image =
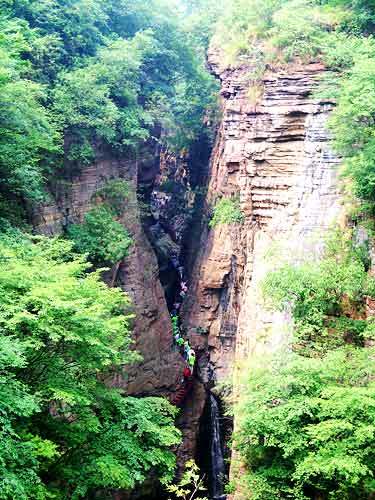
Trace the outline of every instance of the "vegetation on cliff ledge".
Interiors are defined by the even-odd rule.
[[[244,219],[243,213],[241,211],[239,198],[233,197],[231,198],[222,198],[214,205],[212,217],[209,223],[209,227],[213,228],[219,225],[223,224],[227,224],[242,223]]]
[[[313,498],[359,500],[371,497],[375,489],[373,474],[375,463],[375,414],[374,349],[361,349],[350,347],[344,347],[329,352],[322,357],[306,358],[293,353],[285,354],[281,360],[266,360],[262,368],[251,370],[239,418],[241,425],[237,438],[240,452],[248,469],[245,479],[245,491],[252,491],[248,498],[260,500],[292,499],[305,500]]]

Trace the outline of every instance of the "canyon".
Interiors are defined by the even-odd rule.
[[[323,235],[335,221],[345,221],[337,171],[340,160],[330,149],[327,121],[335,102],[315,98],[314,92],[325,69],[320,63],[302,64],[267,71],[256,85],[262,92],[254,99],[253,67],[249,62],[232,69],[221,67],[221,54],[213,49],[209,55],[210,69],[221,82],[221,117],[210,160],[208,145],[201,157],[176,157],[163,149],[157,142],[146,145],[135,159],[118,158],[98,144],[96,162],[51,184],[51,202],[37,208],[32,216],[35,232],[54,236],[63,232],[67,224],[82,221],[96,191],[110,179],[126,179],[131,187],[127,207],[121,221],[133,236],[134,242],[127,257],[103,275],[109,284],[123,288],[131,296],[134,306],[134,347],[144,358],[138,364],[115,375],[109,383],[134,395],[162,395],[171,399],[179,386],[184,363],[173,342],[170,314],[179,286],[178,266],[183,267],[189,290],[181,308],[181,328],[198,354],[193,389],[184,400],[178,422],[184,440],[176,451],[180,465],[193,456],[210,468],[210,459],[202,458],[200,427],[207,425],[208,407],[218,400],[220,409],[229,386],[233,386],[234,399],[241,391],[241,376],[249,364],[262,362],[267,354],[288,346],[291,324],[288,314],[269,311],[261,293],[261,284],[266,272],[285,260],[296,262],[309,253],[320,255]],[[238,197],[244,218],[243,224],[228,224],[209,229],[208,222],[216,201],[222,197]],[[230,418],[221,420],[222,442],[229,437],[233,424]],[[236,476],[236,460],[232,461],[231,478]],[[221,442],[227,458],[231,450]]]

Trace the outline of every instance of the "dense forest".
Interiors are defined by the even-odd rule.
[[[201,34],[194,10],[186,13],[181,6],[162,0],[146,2],[136,0],[92,1],[3,1],[0,9],[0,123],[1,330],[1,404],[0,499],[84,498],[96,491],[106,492],[114,488],[131,489],[146,478],[151,469],[163,483],[173,479],[175,462],[171,447],[179,442],[179,433],[174,426],[175,408],[162,398],[132,398],[105,385],[107,374],[138,359],[131,347],[132,304],[122,290],[110,288],[101,281],[102,267],[109,266],[125,257],[133,238],[117,220],[124,210],[123,204],[129,194],[129,187],[124,180],[110,181],[97,196],[100,200],[86,215],[83,224],[70,224],[64,236],[56,239],[33,235],[29,216],[34,205],[49,201],[48,186],[51,179],[65,178],[94,160],[98,145],[105,145],[116,156],[134,158],[148,140],[160,141],[173,151],[187,150],[203,134],[213,134],[202,122],[214,113],[217,99],[214,80],[205,69],[204,50],[207,41]]]
[[[199,472],[193,462],[175,487],[176,449],[182,438],[175,419],[180,411],[165,398],[149,396],[134,397],[108,383],[109,377],[140,360],[132,335],[134,306],[125,291],[109,285],[103,277],[110,268],[127,257],[135,238],[122,224],[133,189],[125,179],[111,179],[95,195],[83,221],[69,224],[60,236],[48,237],[34,233],[32,211],[52,200],[51,184],[57,179],[67,183],[95,160],[100,148],[134,163],[149,145],[155,143],[176,157],[185,158],[201,144],[210,149],[220,126],[219,83],[209,71],[206,56],[208,50],[219,52],[222,65],[229,71],[249,65],[249,101],[255,105],[263,99],[264,74],[319,61],[326,69],[315,90],[315,98],[336,102],[328,124],[334,152],[341,157],[340,183],[347,210],[348,228],[329,230],[321,257],[306,255],[302,261],[279,260],[263,282],[261,291],[269,309],[289,312],[294,326],[290,349],[246,368],[244,388],[238,402],[229,411],[237,423],[232,445],[244,474],[226,485],[228,495],[240,489],[245,498],[257,500],[290,499],[371,499],[375,493],[375,417],[374,318],[365,315],[366,303],[375,299],[375,280],[371,273],[375,210],[375,4],[370,0],[185,0],[0,0],[0,493],[0,500],[112,498],[114,490],[131,491],[155,477],[169,492],[166,497],[197,498],[202,492]],[[238,197],[230,196],[204,207],[207,232],[226,224],[238,229],[247,222]]]

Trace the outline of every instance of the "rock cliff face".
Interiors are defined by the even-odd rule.
[[[108,152],[99,150],[96,162],[64,182],[58,180],[53,189],[53,202],[35,211],[34,222],[36,231],[47,234],[59,234],[68,223],[80,221],[90,207],[92,196],[109,178],[126,178],[133,188],[123,222],[132,234],[135,242],[128,257],[106,275],[107,282],[121,286],[132,297],[135,307],[135,347],[144,357],[140,364],[117,375],[111,382],[133,394],[171,395],[179,384],[183,365],[181,356],[173,349],[169,312],[175,297],[175,281],[180,279],[176,270],[185,260],[189,291],[182,308],[183,329],[197,351],[198,367],[193,391],[186,400],[179,422],[185,438],[178,451],[180,463],[197,454],[197,438],[208,391],[222,382],[234,380],[238,391],[238,372],[243,364],[288,342],[290,326],[287,315],[273,313],[265,308],[260,292],[260,284],[267,271],[284,258],[296,261],[307,252],[319,253],[322,248],[321,234],[342,214],[336,171],[339,161],[330,150],[326,122],[334,103],[315,100],[312,94],[324,69],[320,64],[304,65],[267,73],[257,85],[263,92],[254,101],[250,66],[243,66],[234,70],[220,69],[217,56],[211,53],[211,65],[222,83],[222,119],[210,164],[206,205],[201,221],[191,227],[190,242],[186,230],[193,215],[194,196],[185,160],[150,150],[136,161],[116,159]],[[238,196],[244,217],[243,224],[223,225],[208,229],[209,211],[220,197]],[[143,202],[139,202],[135,192],[144,194]]]
[[[288,342],[289,322],[286,315],[273,313],[265,308],[260,291],[260,283],[268,270],[285,257],[297,261],[306,252],[320,253],[322,246],[321,236],[334,220],[341,217],[341,208],[336,171],[339,161],[330,150],[326,125],[333,103],[314,99],[312,94],[324,69],[320,64],[310,64],[267,73],[260,84],[262,95],[256,103],[251,101],[251,66],[244,66],[234,70],[220,70],[217,55],[211,54],[211,65],[222,81],[222,102],[223,116],[211,162],[207,201],[207,207],[212,207],[221,196],[238,196],[245,220],[243,224],[223,225],[204,230],[199,244],[200,250],[192,272],[189,293],[183,310],[185,327],[199,354],[199,378],[208,388],[236,377],[234,366],[240,367],[243,362],[250,363],[253,356],[261,356]],[[191,452],[195,451],[194,428],[190,428]],[[198,422],[200,415],[194,414],[194,422]]]
[[[129,255],[106,275],[107,282],[120,286],[127,292],[133,300],[135,317],[134,324],[135,348],[144,357],[140,363],[115,376],[112,383],[117,386],[126,388],[129,394],[147,394],[168,396],[174,391],[179,380],[182,369],[182,359],[172,348],[171,323],[163,289],[160,282],[157,259],[141,223],[141,212],[144,208],[137,200],[136,192],[139,183],[152,183],[159,173],[159,155],[158,151],[149,152],[136,161],[117,159],[108,151],[98,151],[96,162],[67,179],[56,181],[52,189],[53,202],[39,208],[34,214],[33,218],[35,230],[40,233],[51,235],[60,234],[68,223],[79,222],[90,207],[93,195],[108,179],[125,178],[132,187],[124,217],[122,221],[132,235],[134,241]]]

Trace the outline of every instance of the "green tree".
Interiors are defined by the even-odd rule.
[[[247,380],[246,385],[247,392],[239,409],[241,425],[236,438],[241,455],[247,465],[246,482],[250,498],[257,500],[274,500],[284,498],[303,500],[310,498],[357,499],[369,498],[375,491],[373,472],[375,464],[374,444],[375,428],[375,394],[373,350],[346,347],[330,352],[324,358],[308,359],[292,354],[284,354],[267,365],[262,361],[265,368],[253,370]]]
[[[307,353],[323,351],[342,345],[349,341],[361,346],[372,328],[371,320],[365,320],[362,313],[366,294],[373,295],[373,279],[368,276],[366,270],[367,249],[356,244],[350,231],[343,235],[339,229],[331,234],[326,243],[325,255],[319,261],[307,256],[304,262],[293,264],[284,264],[267,275],[262,286],[264,295],[271,307],[281,310],[291,310],[294,324],[295,347]]]
[[[107,206],[103,205],[94,208],[86,213],[82,224],[74,224],[68,227],[68,235],[74,243],[74,246],[77,251],[88,255],[90,259],[95,265],[108,264],[112,265],[121,260],[126,256],[133,241],[126,229],[118,222],[114,219],[112,211]]]
[[[0,0],[1,13],[0,24],[0,85],[1,89],[0,108],[0,176],[2,187],[0,203],[5,209],[5,215],[10,218],[15,205],[44,199],[47,178],[59,172],[63,175],[93,161],[99,148],[103,148],[115,156],[120,154],[132,158],[146,143],[158,141],[178,152],[187,151],[198,141],[211,141],[216,104],[214,97],[217,87],[205,67],[205,60],[199,43],[186,32],[183,9],[179,3],[162,0],[152,0],[146,4],[137,0],[115,0],[94,2],[90,0],[11,0]]]
[[[131,398],[104,383],[113,371],[139,358],[131,349],[131,316],[129,298],[119,289],[108,288],[101,280],[99,272],[87,274],[88,262],[73,253],[71,242],[40,237],[34,239],[1,237],[0,242],[0,325],[1,335],[0,382],[2,387],[0,399],[1,446],[0,455],[0,499],[83,498],[100,488],[117,488],[130,489],[145,479],[152,469],[162,481],[170,480],[173,474],[175,459],[169,448],[178,442],[179,434],[173,425],[175,411],[166,400],[158,398]]]
[[[331,127],[334,133],[336,149],[345,156],[345,175],[353,181],[354,194],[366,203],[371,212],[374,212],[375,200],[375,170],[373,160],[375,148],[374,132],[375,128],[375,93],[374,89],[375,75],[375,64],[370,54],[357,60],[342,83],[337,108],[331,120]],[[375,53],[374,48],[371,55]]]
[[[27,200],[42,200],[44,193],[44,178],[48,171],[48,159],[59,151],[60,139],[57,129],[49,113],[42,104],[45,98],[45,90],[38,84],[21,77],[26,67],[21,58],[21,52],[27,48],[26,41],[19,32],[20,24],[7,22],[0,15],[0,27],[3,31],[0,37],[0,179],[1,183],[0,194],[0,201],[5,205],[21,198]]]
[[[201,476],[199,469],[195,462],[192,460],[186,461],[184,472],[180,480],[177,484],[168,485],[166,489],[168,492],[173,494],[176,498],[180,498],[184,500],[208,500],[207,497],[197,497],[207,489],[204,486],[204,476]]]
[[[222,224],[243,223],[244,217],[241,211],[240,207],[239,198],[221,198],[216,204],[213,210],[213,214],[211,219],[208,225],[212,228]]]

